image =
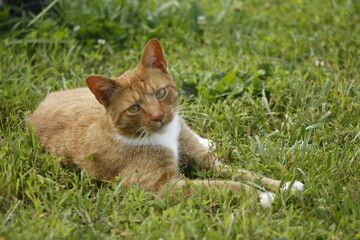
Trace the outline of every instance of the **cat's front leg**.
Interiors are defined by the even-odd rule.
[[[183,164],[188,165],[188,164],[192,165],[197,164],[201,169],[211,170],[222,164],[216,160],[210,153],[211,144],[209,140],[202,138],[190,129],[188,125],[181,119],[181,130],[179,142],[180,142],[179,146],[180,160]]]

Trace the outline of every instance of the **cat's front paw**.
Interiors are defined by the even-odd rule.
[[[260,200],[260,203],[262,207],[267,208],[271,208],[272,204],[272,203],[275,199],[275,194],[272,192],[262,192],[262,194],[261,192],[259,196]]]
[[[212,141],[208,139],[203,138],[197,135],[196,135],[201,145],[202,145],[207,149],[210,151],[214,151],[216,148],[216,144]]]
[[[290,191],[294,191],[301,192],[304,190],[304,184],[299,181],[297,181],[293,182],[293,183],[289,181],[290,182],[286,182],[282,187],[281,190],[282,192],[290,190]]]

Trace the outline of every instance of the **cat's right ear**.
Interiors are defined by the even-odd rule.
[[[86,83],[89,88],[99,102],[106,107],[110,104],[113,96],[116,90],[120,87],[116,81],[107,77],[99,75],[92,75],[86,78]]]

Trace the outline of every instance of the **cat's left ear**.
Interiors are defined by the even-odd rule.
[[[159,40],[155,38],[149,41],[146,45],[143,51],[140,63],[140,65],[146,68],[152,68],[159,69],[165,73],[167,73],[167,64],[163,55],[162,49]]]

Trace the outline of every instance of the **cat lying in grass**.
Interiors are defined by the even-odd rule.
[[[117,175],[125,179],[123,186],[130,186],[137,183],[148,191],[161,192],[171,188],[180,189],[184,186],[190,186],[184,190],[191,193],[193,185],[225,187],[232,191],[237,192],[243,189],[251,195],[258,196],[263,207],[269,207],[275,195],[270,192],[262,192],[240,182],[219,180],[195,180],[190,182],[180,178],[178,163],[195,164],[206,170],[215,170],[225,174],[231,173],[234,177],[250,181],[260,179],[263,184],[274,190],[280,186],[281,181],[258,176],[246,170],[233,170],[217,161],[214,156],[210,154],[208,140],[200,137],[192,131],[177,113],[178,103],[178,96],[175,84],[167,69],[167,65],[158,39],[153,39],[148,42],[143,51],[139,65],[135,68],[114,79],[98,75],[89,76],[86,80],[88,88],[81,88],[51,93],[42,101],[37,109],[28,118],[33,125],[36,134],[45,150],[61,156],[64,163],[74,163],[86,171],[95,178],[105,180],[113,180]],[[302,191],[303,183],[296,182],[292,185],[288,182],[284,187]]]

